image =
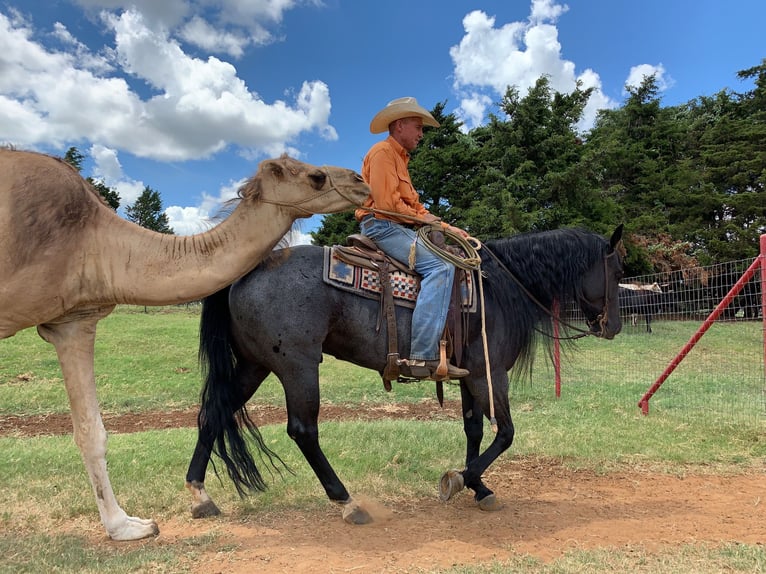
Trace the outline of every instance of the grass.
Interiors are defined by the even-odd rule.
[[[727,544],[716,548],[710,548],[698,545],[686,545],[676,550],[655,552],[650,554],[639,548],[628,548],[620,552],[602,550],[568,552],[561,558],[550,564],[525,556],[509,561],[484,564],[480,566],[451,568],[447,570],[427,571],[422,572],[446,574],[506,574],[510,572],[517,572],[541,574],[590,574],[610,572],[653,574],[659,572],[663,573],[718,574],[722,572],[766,572],[766,552],[763,548],[736,544]]]
[[[581,340],[564,364],[562,397],[554,399],[552,370],[540,357],[532,377],[511,385],[511,404],[517,431],[513,455],[556,458],[570,466],[603,472],[635,466],[676,474],[688,472],[736,473],[763,469],[766,459],[763,407],[762,331],[757,323],[715,324],[652,400],[650,416],[643,416],[635,404],[690,336],[697,324],[657,322],[652,335],[628,328],[613,341]],[[199,555],[226,542],[215,536],[167,545],[152,543],[125,546],[94,543],[94,537],[56,531],[62,523],[80,523],[102,537],[88,480],[71,436],[0,437],[0,473],[5,503],[0,515],[0,572],[185,572]],[[116,413],[195,408],[200,385],[196,354],[198,315],[197,309],[120,308],[100,323],[95,370],[103,412]],[[364,491],[382,502],[430,496],[442,470],[460,465],[464,447],[460,421],[374,421],[327,422],[322,425],[323,447],[351,491]],[[196,436],[191,428],[110,436],[108,468],[121,503],[138,516],[151,516],[161,521],[188,514],[188,499],[183,491],[183,479]],[[679,572],[766,571],[766,551],[763,546],[729,545],[713,548],[693,545],[649,553],[641,548],[570,552],[550,564],[523,555],[509,562],[446,570],[450,573],[499,572]],[[69,411],[54,350],[30,329],[0,343],[0,414],[27,415]],[[208,488],[221,507],[238,508],[242,517],[268,511],[320,511],[329,504],[305,461],[280,424],[262,428],[265,440],[296,473],[271,477],[281,485],[243,503],[228,482],[209,481]],[[378,375],[326,357],[321,369],[322,403],[355,404],[433,400],[432,385],[397,385],[391,394],[384,391]],[[255,397],[261,403],[284,404],[279,382],[269,379]],[[446,399],[459,400],[459,389],[447,384]],[[159,477],[147,485],[146,476]]]

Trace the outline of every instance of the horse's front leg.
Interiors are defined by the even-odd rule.
[[[352,498],[344,485],[335,472],[319,445],[318,427],[319,395],[318,366],[314,365],[288,374],[279,373],[285,391],[288,421],[287,426],[287,433],[296,443],[322,485],[329,499],[342,506],[342,517],[348,524],[366,524],[372,522],[372,516]]]
[[[494,408],[498,431],[489,447],[481,454],[480,450],[483,437],[484,415],[489,412],[486,396],[480,401],[473,395],[465,382],[461,382],[461,392],[464,430],[467,442],[466,455],[466,468],[462,471],[449,471],[443,475],[440,484],[440,497],[445,501],[461,490],[464,486],[474,490],[476,502],[482,510],[498,510],[503,506],[497,500],[493,492],[482,482],[482,473],[513,443],[514,431],[507,395],[507,380],[504,373],[495,373],[496,378],[502,377],[494,390]]]
[[[111,485],[106,464],[107,434],[103,424],[97,398],[94,371],[94,346],[97,321],[111,311],[112,307],[96,310],[94,314],[72,322],[41,325],[37,329],[41,337],[54,345],[59,359],[70,404],[73,424],[73,435],[88,473],[102,523],[110,537],[115,540],[134,540],[157,535],[159,530],[155,520],[131,517],[119,506]]]

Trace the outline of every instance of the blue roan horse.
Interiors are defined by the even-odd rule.
[[[204,300],[200,331],[200,354],[206,374],[199,417],[199,438],[187,475],[187,486],[193,494],[193,516],[200,517],[219,513],[203,486],[212,450],[221,457],[240,494],[266,487],[244,439],[249,433],[268,458],[276,456],[264,445],[244,406],[272,371],[281,381],[286,397],[288,435],[296,442],[331,500],[343,505],[343,518],[350,523],[369,523],[371,515],[352,498],[320,448],[317,422],[320,405],[318,369],[323,353],[382,373],[386,364],[387,336],[376,331],[381,303],[329,286],[323,282],[323,247],[301,246],[279,251],[241,280]],[[484,280],[486,325],[497,432],[488,448],[482,452],[483,418],[491,413],[482,340],[481,313],[470,314],[462,364],[471,374],[460,382],[464,430],[468,442],[464,470],[446,472],[439,485],[444,500],[465,486],[473,490],[480,509],[494,510],[502,506],[482,480],[482,474],[500,454],[510,447],[514,437],[508,394],[508,371],[516,364],[531,360],[537,333],[552,334],[551,307],[555,300],[564,308],[574,300],[587,318],[591,333],[610,340],[621,330],[617,285],[623,273],[621,256],[616,247],[623,231],[620,225],[609,240],[588,231],[568,229],[514,236],[485,243],[480,251]],[[402,357],[408,353],[411,310],[401,307],[397,308],[399,349]]]

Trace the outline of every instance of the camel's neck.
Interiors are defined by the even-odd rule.
[[[117,303],[144,305],[165,305],[182,303],[202,298],[226,286],[255,267],[291,227],[294,219],[278,207],[270,204],[261,204],[256,208],[244,206],[244,200],[227,219],[207,232],[190,236],[180,236],[160,234],[137,228],[127,222],[98,235],[98,240],[109,237],[103,244],[103,261],[111,261],[111,267],[101,269],[99,273],[109,274],[109,280],[103,282],[114,290],[105,296]]]

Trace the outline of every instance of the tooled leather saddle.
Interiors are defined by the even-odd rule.
[[[419,290],[420,276],[406,265],[390,257],[378,248],[374,241],[361,234],[352,234],[347,239],[347,246],[335,245],[330,248],[328,265],[339,262],[354,269],[347,273],[360,272],[363,278],[355,283],[373,284],[373,288],[362,294],[380,299],[380,311],[375,330],[380,331],[385,316],[388,344],[387,362],[381,377],[386,391],[392,390],[391,380],[406,383],[415,380],[401,375],[400,369],[395,306],[400,305],[413,306]],[[472,287],[473,283],[471,273],[458,268],[453,285],[447,320],[442,338],[441,361],[454,357],[455,364],[460,365],[467,324],[467,318],[463,312],[474,309]],[[443,403],[443,387],[441,381],[436,381],[438,402]],[[326,270],[324,279],[331,283]],[[434,238],[437,245],[440,238]],[[378,292],[374,296],[370,292]]]

